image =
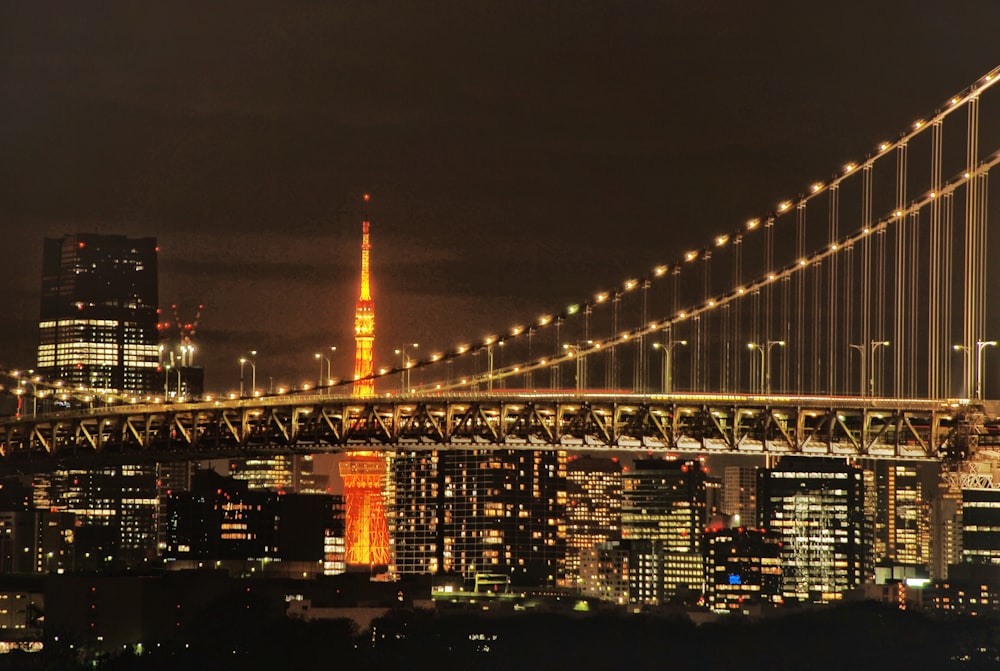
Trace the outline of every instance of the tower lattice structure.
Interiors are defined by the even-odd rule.
[[[348,454],[346,459],[340,463],[340,472],[344,485],[343,489],[346,511],[346,564],[358,566],[384,566],[389,564],[389,543],[383,496],[383,485],[386,467],[385,458],[374,452],[356,451]]]
[[[389,541],[383,494],[386,465],[385,458],[374,452],[366,451],[347,452],[339,467],[343,482],[346,512],[346,564],[357,566],[383,566],[389,564]],[[356,349],[354,382],[352,394],[357,397],[374,397],[374,302],[371,296],[369,223],[367,209],[370,196],[365,193],[364,200],[366,205],[363,226],[360,291],[355,313],[355,335]]]
[[[364,199],[366,204],[361,251],[361,277],[359,298],[356,303],[355,318],[355,338],[356,346],[353,396],[374,396],[374,355],[373,351],[374,339],[374,303],[371,293],[370,270],[370,245],[369,232],[370,226],[367,213],[367,204],[370,198],[366,193]]]

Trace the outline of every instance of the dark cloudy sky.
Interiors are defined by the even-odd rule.
[[[256,348],[259,377],[292,383],[316,377],[314,352],[337,344],[334,375],[350,374],[363,193],[370,192],[379,362],[403,342],[420,342],[423,350],[445,349],[526,320],[641,273],[801,192],[935,108],[1000,62],[996,36],[1000,7],[996,0],[825,2],[648,1],[414,2],[104,2],[3,2],[0,10],[0,367],[29,367],[34,363],[42,238],[81,231],[157,236],[160,244],[160,301],[190,317],[205,304],[196,339],[209,388],[221,391],[238,383],[238,355]]]

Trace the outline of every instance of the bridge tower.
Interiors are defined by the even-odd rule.
[[[388,530],[383,499],[383,486],[387,461],[376,452],[366,451],[348,451],[340,465],[340,473],[343,480],[346,509],[346,562],[348,566],[387,566],[389,561]],[[371,295],[369,222],[367,208],[371,196],[364,194],[365,210],[361,251],[360,293],[355,312],[355,334],[356,348],[354,381],[352,395],[356,397],[374,397],[374,302]]]

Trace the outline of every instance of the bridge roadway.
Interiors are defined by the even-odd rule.
[[[1000,445],[1000,402],[846,397],[679,393],[666,395],[539,391],[535,392],[448,393],[366,398],[297,394],[235,400],[121,405],[66,410],[30,416],[0,418],[0,470],[29,472],[74,464],[123,463],[240,457],[258,454],[480,448],[595,450],[638,450],[671,453],[828,456],[909,460],[964,459],[978,447]]]

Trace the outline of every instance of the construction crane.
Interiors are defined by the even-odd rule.
[[[204,306],[200,304],[193,320],[186,322],[182,320],[178,312],[176,303],[171,306],[180,338],[180,366],[184,367],[193,366],[193,358],[194,350],[193,339],[200,321]]]

